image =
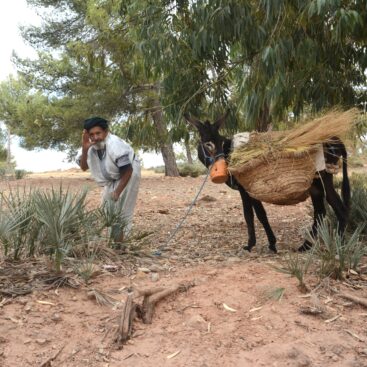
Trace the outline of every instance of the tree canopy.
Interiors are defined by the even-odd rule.
[[[161,150],[167,163],[174,160],[172,142],[191,139],[181,116],[184,111],[213,118],[231,108],[228,130],[251,129],[265,130],[271,122],[275,125],[291,114],[297,119],[303,112],[311,112],[337,105],[348,107],[366,101],[367,29],[367,8],[364,0],[196,0],[28,0],[29,4],[42,13],[43,23],[40,27],[30,26],[22,29],[23,38],[37,50],[39,56],[34,60],[13,57],[19,72],[19,79],[10,79],[2,83],[0,89],[0,116],[16,135],[22,136],[25,148],[40,147],[76,148],[80,142],[81,121],[93,114],[103,115],[115,122],[115,129],[139,148]]]

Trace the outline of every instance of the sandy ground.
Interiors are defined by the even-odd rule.
[[[279,255],[268,253],[265,232],[257,226],[258,242],[254,253],[244,253],[240,248],[246,243],[247,235],[238,193],[222,185],[207,183],[192,211],[174,238],[166,243],[187,210],[204,178],[168,178],[144,172],[136,210],[134,231],[135,235],[146,233],[145,239],[132,246],[128,255],[113,255],[107,260],[96,263],[96,272],[86,285],[71,269],[64,269],[80,284],[78,288],[34,289],[32,293],[14,298],[0,297],[0,367],[21,366],[192,366],[197,367],[226,366],[341,366],[360,367],[367,366],[367,309],[339,297],[341,291],[360,297],[367,297],[367,275],[352,275],[344,282],[329,281],[318,285],[317,278],[312,276],[306,279],[313,292],[306,294],[299,292],[297,280],[276,270],[282,263],[284,256],[302,243],[303,233],[311,221],[309,202],[290,207],[266,206],[269,218],[278,239]],[[152,324],[144,324],[135,320],[133,337],[121,350],[116,347],[114,338],[128,287],[166,287],[183,282],[192,282],[196,285],[187,291],[164,299],[156,307]],[[63,186],[77,189],[88,187],[90,205],[99,205],[100,191],[86,173],[70,171],[32,175],[22,180],[8,182],[12,185],[43,188]],[[0,284],[13,276],[19,281],[19,274],[28,279],[45,267],[46,260],[41,259],[30,263],[11,264],[3,261],[0,265]],[[117,303],[113,306],[99,305],[90,293],[97,289],[111,296]],[[301,312],[312,308],[319,310],[317,315]],[[8,183],[2,183],[2,190],[8,189]]]

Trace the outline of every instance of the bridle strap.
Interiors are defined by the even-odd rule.
[[[208,159],[208,167],[209,167],[214,164],[214,163],[217,159],[221,157],[225,158],[224,152],[214,156],[208,155],[205,149],[203,144],[201,142],[200,146],[201,145],[202,150],[205,160],[206,163]]]

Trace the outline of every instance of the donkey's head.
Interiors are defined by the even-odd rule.
[[[228,177],[226,158],[229,140],[219,134],[219,130],[224,124],[229,112],[228,110],[227,113],[218,119],[212,124],[207,119],[204,123],[197,119],[187,114],[184,115],[185,119],[198,130],[200,137],[200,142],[198,150],[199,159],[208,167],[210,167],[211,180],[216,183],[225,183]]]

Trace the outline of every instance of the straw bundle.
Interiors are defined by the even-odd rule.
[[[315,163],[315,156],[322,143],[327,142],[336,136],[343,137],[349,132],[358,112],[355,108],[344,112],[334,110],[321,117],[317,118],[291,130],[281,132],[251,133],[249,143],[234,150],[230,156],[229,170],[249,193],[252,197],[265,202],[283,205],[291,205],[305,200],[308,196],[308,191],[316,172]]]

